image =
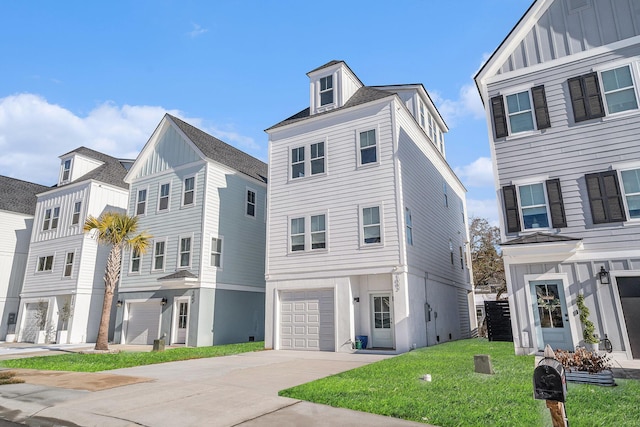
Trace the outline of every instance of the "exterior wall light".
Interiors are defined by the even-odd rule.
[[[164,306],[167,304],[167,298],[165,297],[163,297],[161,301],[161,305]]]
[[[610,276],[609,272],[605,270],[604,266],[601,266],[599,273],[598,271],[598,276],[601,284],[604,285],[609,285],[610,283]]]
[[[117,307],[122,307],[123,303],[123,302],[122,300],[118,300],[117,303]]]

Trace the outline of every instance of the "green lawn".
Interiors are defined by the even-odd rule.
[[[191,348],[187,347],[171,349],[161,352],[123,352],[111,354],[87,354],[71,353],[62,355],[34,357],[0,361],[0,366],[10,368],[19,368],[45,370],[74,371],[81,372],[93,372],[123,368],[183,360],[224,356],[248,352],[264,350],[264,342],[245,343],[206,347]]]
[[[515,356],[512,343],[489,342],[485,340],[473,339],[448,343],[411,352],[357,369],[282,391],[280,395],[304,400],[442,426],[551,426],[551,420],[544,401],[533,400],[532,381],[534,356]],[[571,426],[636,426],[640,417],[640,385],[638,381],[617,380],[619,386],[610,388],[570,384],[568,390],[567,412]],[[474,354],[490,354],[495,375],[475,374],[473,358]],[[433,380],[427,383],[419,378],[429,373]]]

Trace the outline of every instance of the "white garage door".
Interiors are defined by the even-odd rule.
[[[138,303],[130,303],[129,306],[125,340],[126,344],[138,344],[140,345],[153,344],[153,340],[158,338],[161,314],[161,306],[160,301],[149,301]]]
[[[29,303],[25,305],[24,325],[22,328],[22,334],[21,341],[25,342],[36,343],[37,335],[39,330],[37,317],[38,307],[38,303]]]
[[[333,290],[299,291],[282,291],[280,301],[280,349],[335,351],[334,312],[334,301]]]

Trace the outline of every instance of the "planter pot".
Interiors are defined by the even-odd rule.
[[[12,343],[16,341],[16,335],[14,334],[9,334],[9,333],[6,335],[5,342],[10,343]]]
[[[62,330],[57,332],[56,343],[59,344],[67,344],[68,342],[68,331],[66,330]]]
[[[597,352],[599,349],[599,343],[586,343],[585,341],[584,345],[585,349],[591,352]]]
[[[565,375],[566,381],[571,382],[587,384],[599,385],[604,386],[616,386],[612,371],[608,369],[598,373],[591,373],[584,371],[565,371]]]
[[[39,331],[38,331],[35,344],[45,344],[47,340],[47,332],[43,330]]]

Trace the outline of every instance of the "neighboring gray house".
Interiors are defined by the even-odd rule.
[[[497,193],[501,210],[502,242],[516,354],[527,354],[542,350],[547,343],[554,348],[572,349],[584,343],[576,302],[577,295],[583,294],[598,334],[611,340],[616,358],[640,359],[640,2],[624,0],[537,0],[533,4],[475,77],[486,108]]]
[[[20,291],[22,287],[30,242],[37,199],[37,194],[46,191],[51,188],[40,185],[0,175],[0,340],[14,341]]]
[[[83,231],[83,223],[89,215],[98,216],[107,210],[124,211],[128,197],[128,186],[123,179],[132,161],[117,159],[85,147],[80,147],[60,157],[61,161],[58,182],[55,187],[46,188],[37,195],[37,202],[23,287],[21,291],[17,327],[17,340],[21,342],[41,342],[74,343],[95,342],[100,317],[104,291],[104,271],[108,249]],[[44,325],[38,323],[44,320]]]
[[[370,87],[364,85],[343,61],[332,61],[308,73],[310,84],[310,105],[295,115],[269,128],[269,170],[267,242],[265,347],[277,349],[352,351],[357,337],[367,336],[367,347],[402,352],[415,348],[468,337],[476,326],[473,295],[467,261],[468,241],[464,188],[445,160],[444,137],[447,127],[421,84]]]
[[[264,339],[264,265],[267,165],[243,152],[170,115],[165,115],[134,163],[125,180],[131,187],[127,213],[139,217],[139,231],[146,231],[153,236],[148,252],[144,254],[124,252],[120,286],[116,298],[115,342],[130,344],[149,344],[161,336],[166,336],[167,344],[184,344],[190,346],[204,346]]]

